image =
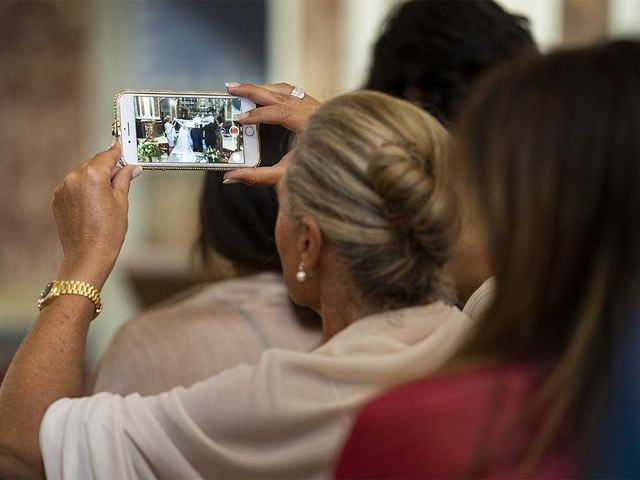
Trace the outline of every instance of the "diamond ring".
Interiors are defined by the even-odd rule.
[[[290,94],[290,95],[295,97],[301,100],[304,98],[305,94],[305,92],[303,88],[296,86],[294,86]]]

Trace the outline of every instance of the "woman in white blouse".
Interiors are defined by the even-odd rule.
[[[46,476],[52,478],[316,478],[330,475],[334,459],[360,405],[384,388],[423,376],[442,365],[469,328],[469,319],[453,306],[453,287],[443,268],[457,232],[457,215],[446,173],[449,138],[439,123],[419,108],[383,94],[364,91],[342,95],[322,105],[307,121],[278,184],[280,210],[275,231],[288,290],[295,302],[312,307],[322,315],[325,343],[310,353],[273,349],[265,352],[256,366],[240,365],[191,386],[152,396],[100,394],[79,399],[86,334],[99,302],[86,283],[100,291],[117,258],[127,227],[129,181],[139,172],[128,166],[111,175],[121,153],[116,145],[69,174],[55,192],[53,207],[65,256],[57,279],[83,281],[83,292],[45,298],[43,311],[15,358],[0,392],[0,476]],[[313,102],[312,97],[290,98],[290,102]]]

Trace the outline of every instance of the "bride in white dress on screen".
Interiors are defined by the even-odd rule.
[[[191,146],[190,129],[197,125],[201,126],[208,123],[207,119],[203,120],[199,117],[195,117],[193,120],[180,119],[176,119],[176,122],[180,124],[181,127],[179,131],[176,143],[168,158],[167,162],[184,163],[198,163],[200,159],[196,155]]]

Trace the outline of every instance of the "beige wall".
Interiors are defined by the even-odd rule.
[[[0,16],[3,20],[0,30],[0,101],[2,116],[0,120],[0,220],[0,328],[20,327],[25,319],[33,320],[35,300],[43,285],[55,272],[61,256],[50,206],[53,188],[78,159],[85,155],[89,128],[87,124],[88,114],[84,104],[86,89],[87,34],[84,3],[2,1],[0,5]]]

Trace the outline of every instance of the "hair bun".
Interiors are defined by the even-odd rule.
[[[412,144],[382,144],[377,150],[370,161],[368,172],[373,188],[380,196],[382,201],[381,208],[384,216],[400,241],[410,241],[416,247],[434,257],[438,257],[447,247],[446,242],[441,241],[442,222],[447,221],[444,205],[440,199],[433,198],[434,184],[434,176],[429,155],[418,151]]]
[[[285,178],[286,184],[289,216],[298,222],[306,215],[312,215],[322,231],[344,261],[353,279],[355,287],[361,290],[365,298],[383,309],[404,307],[436,299],[451,301],[454,296],[447,272],[443,268],[456,237],[458,228],[456,202],[449,184],[447,167],[451,146],[448,132],[432,116],[410,103],[378,92],[358,91],[338,96],[322,104],[309,119],[301,133]]]

